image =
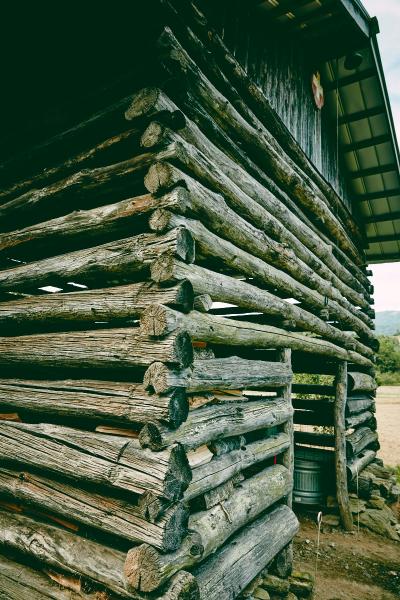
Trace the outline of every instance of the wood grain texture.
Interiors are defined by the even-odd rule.
[[[184,387],[188,393],[212,390],[246,389],[275,388],[286,384],[292,378],[290,367],[274,362],[248,360],[232,356],[227,358],[217,359],[195,360],[192,367],[184,370],[174,370],[159,362],[153,363],[146,371],[143,381],[145,387],[158,393],[166,393],[177,387]]]
[[[196,293],[201,294],[208,293],[215,302],[226,302],[245,309],[260,311],[266,314],[293,321],[295,325],[300,329],[317,333],[326,339],[343,346],[348,349],[356,349],[367,356],[372,356],[371,350],[352,336],[325,322],[315,314],[316,310],[306,310],[300,305],[291,304],[268,291],[234,277],[213,271],[196,264],[188,265],[170,256],[164,255],[155,261],[151,267],[152,278],[161,283],[181,281],[186,279],[190,281]]]
[[[190,412],[186,421],[177,429],[172,431],[158,423],[148,423],[144,426],[139,435],[139,441],[142,447],[157,450],[163,449],[174,443],[179,443],[186,449],[198,447],[211,441],[229,436],[242,434],[251,431],[280,425],[289,419],[293,413],[292,407],[288,405],[287,401],[280,398],[265,401],[245,402],[224,404],[209,406]]]
[[[223,546],[226,541],[237,531],[247,524],[272,505],[283,497],[290,487],[289,475],[287,469],[281,465],[274,465],[243,481],[231,496],[209,510],[191,514],[188,525],[190,532],[189,539],[178,549],[173,553],[163,555],[156,551],[148,545],[141,545],[129,551],[125,563],[125,574],[131,587],[145,592],[152,592],[165,582],[178,570],[192,567]]]
[[[46,329],[59,329],[94,324],[100,321],[117,323],[137,319],[146,307],[155,302],[168,305],[186,312],[193,306],[193,292],[191,284],[187,281],[179,282],[178,285],[161,287],[147,281],[120,286],[63,293],[54,293],[45,295],[25,297],[0,303],[0,324],[3,334],[8,333],[12,334],[36,331],[41,332]]]
[[[50,424],[29,424],[2,422],[0,426],[0,455],[5,464],[20,465],[72,479],[76,482],[82,481],[91,484],[128,491],[140,495],[150,492],[156,496],[172,500],[179,498],[187,487],[191,478],[187,459],[182,449],[176,445],[156,454],[148,450],[142,449],[135,439],[90,432]]]
[[[186,418],[188,414],[188,402],[183,390],[177,389],[166,395],[149,394],[141,384],[133,384],[120,382],[89,380],[44,380],[0,379],[0,407],[6,409],[14,409],[19,412],[34,415],[43,415],[81,419],[87,419],[95,422],[125,424],[138,424],[153,420],[164,422],[172,426],[179,426]]]
[[[233,600],[275,556],[281,550],[288,544],[297,532],[299,525],[294,513],[286,506],[282,505],[258,518],[250,525],[246,527],[221,549],[199,566],[195,568],[193,572],[199,584],[201,598],[207,598],[211,600]]]
[[[142,234],[94,247],[56,256],[16,267],[0,272],[0,291],[31,290],[48,284],[55,285],[59,282],[72,281],[83,283],[104,282],[122,279],[128,280],[147,269],[152,261],[166,251],[185,260],[194,261],[194,245],[191,236],[181,228],[160,237],[153,234]]]
[[[22,366],[53,367],[87,369],[132,369],[136,367],[146,368],[155,361],[164,361],[168,363],[184,366],[188,366],[191,362],[193,356],[192,347],[188,334],[181,332],[176,332],[162,340],[152,340],[142,335],[139,328],[119,328],[73,332],[40,334],[12,337],[0,337],[0,364],[4,366]]]
[[[66,519],[71,519],[80,524],[127,540],[135,544],[142,543],[147,543],[165,552],[175,550],[180,544],[187,530],[188,510],[184,504],[178,503],[169,507],[154,524],[144,518],[141,507],[133,502],[129,502],[115,497],[107,496],[81,486],[74,485],[67,481],[60,481],[30,472],[0,468],[0,494],[2,498],[60,516]]]
[[[189,500],[201,494],[222,484],[250,466],[255,465],[270,458],[279,455],[288,448],[290,444],[288,435],[284,433],[278,433],[254,442],[250,442],[243,448],[238,449],[222,455],[213,457],[208,463],[199,466],[193,469],[192,479],[185,493],[185,500]]]
[[[335,382],[336,392],[335,396],[334,411],[335,452],[336,491],[336,493],[342,524],[347,531],[353,531],[353,521],[350,506],[347,487],[346,458],[346,437],[345,414],[345,409],[347,394],[347,362],[341,362],[338,366]]]

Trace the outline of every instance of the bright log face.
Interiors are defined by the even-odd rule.
[[[7,302],[0,303],[0,325],[2,332],[24,332],[24,330],[64,327],[71,325],[94,323],[98,321],[117,321],[138,318],[146,307],[155,302],[172,306],[184,312],[188,311],[193,305],[193,293],[191,284],[186,280],[177,285],[169,287],[160,287],[150,282],[135,283],[123,286],[113,287],[96,290],[88,290],[65,293],[55,293],[44,296],[33,296]]]
[[[12,291],[20,289],[33,289],[48,284],[52,285],[67,280],[83,283],[94,281],[111,281],[119,278],[128,279],[145,270],[148,265],[163,253],[168,252],[190,263],[194,258],[194,243],[189,233],[181,228],[164,235],[143,234],[95,247],[57,256],[17,267],[0,272],[0,291]]]
[[[9,549],[16,550],[25,555],[33,557],[50,566],[62,569],[75,575],[80,575],[96,582],[104,585],[116,593],[129,598],[125,588],[123,569],[125,557],[124,553],[80,537],[65,530],[39,522],[24,516],[0,511],[0,544]]]
[[[116,382],[89,380],[67,380],[55,381],[8,379],[0,379],[0,407],[17,411],[22,413],[55,415],[59,417],[81,418],[93,421],[106,421],[106,423],[115,423],[136,424],[156,420],[167,423],[175,427],[180,425],[186,418],[188,414],[188,402],[183,390],[177,389],[166,395],[149,394],[141,384],[135,384]]]
[[[200,590],[200,596],[209,600],[234,600],[248,584],[292,539],[298,530],[299,524],[293,512],[286,506],[281,506],[255,520],[252,524],[244,529],[222,548],[202,564],[195,568],[193,572],[198,582]]]
[[[177,387],[184,387],[188,393],[198,392],[211,390],[246,389],[274,388],[283,386],[290,382],[292,377],[292,372],[289,366],[282,363],[241,359],[243,358],[233,356],[227,358],[217,359],[195,360],[192,367],[181,371],[174,371],[161,362],[154,363],[148,368],[144,376],[143,384],[148,389],[153,390],[157,393],[167,393]]]
[[[16,502],[69,519],[73,518],[78,523],[125,539],[133,543],[147,543],[165,552],[170,552],[178,548],[187,530],[188,510],[184,504],[178,503],[168,508],[156,523],[151,523],[142,516],[140,508],[133,503],[109,496],[105,497],[95,492],[87,490],[81,486],[74,486],[67,482],[62,482],[31,473],[0,468],[0,492],[1,496]]]
[[[209,406],[190,412],[188,418],[177,430],[173,431],[157,423],[149,423],[144,426],[139,435],[139,440],[142,447],[148,447],[155,451],[165,448],[174,443],[179,443],[186,449],[198,447],[210,441],[259,429],[276,426],[281,424],[291,417],[293,411],[286,401],[279,398],[260,402],[230,403],[226,405]]]
[[[288,303],[269,292],[248,283],[223,274],[212,271],[198,265],[187,265],[169,256],[163,256],[152,264],[151,270],[154,280],[162,282],[174,282],[188,279],[192,284],[196,294],[209,294],[214,301],[227,302],[246,309],[260,311],[266,314],[294,321],[299,328],[319,334],[327,339],[348,349],[357,349],[366,355],[372,355],[370,349],[358,342],[351,336],[326,323],[311,312],[292,304]]]
[[[209,490],[214,488],[228,480],[247,468],[284,452],[289,446],[289,436],[285,433],[280,433],[248,444],[243,448],[235,450],[214,458],[206,464],[197,467],[193,469],[193,476],[188,488],[185,492],[185,500],[189,500],[204,493]]]
[[[244,322],[194,311],[184,315],[164,306],[152,306],[145,310],[141,318],[141,329],[151,336],[162,336],[179,328],[189,333],[192,339],[216,344],[262,348],[283,348],[288,347],[292,349],[342,359],[352,359],[361,364],[372,365],[371,361],[352,351],[348,351],[320,338],[309,337],[274,327],[248,322]]]
[[[183,366],[187,366],[191,363],[193,356],[192,346],[188,335],[179,331],[161,340],[152,340],[141,335],[139,328],[124,328],[122,329],[108,329],[79,332],[41,334],[36,335],[0,338],[0,364],[7,366],[30,365],[40,367],[53,367],[86,369],[90,368],[99,369],[109,368],[126,369],[137,367],[147,367],[154,361],[162,361]]]
[[[149,492],[172,501],[181,497],[191,478],[190,471],[186,456],[181,448],[175,445],[162,452],[155,454],[151,451],[142,449],[137,441],[133,439],[95,433],[53,425],[30,425],[19,423],[2,422],[0,426],[0,457],[7,464],[17,464],[64,476],[70,479],[124,490],[141,495]]]
[[[289,475],[287,469],[281,465],[275,465],[266,469],[241,483],[234,493],[222,503],[218,504],[210,510],[192,514],[189,521],[190,539],[172,554],[161,554],[147,545],[140,546],[131,550],[127,556],[125,566],[125,573],[130,586],[144,592],[152,592],[164,583],[177,571],[182,568],[188,568],[201,561],[221,547],[231,535],[255,518],[261,513],[283,497],[290,489]],[[200,552],[195,550],[202,548]]]

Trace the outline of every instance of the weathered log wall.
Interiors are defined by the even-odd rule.
[[[59,596],[38,569],[62,571],[64,576],[127,598],[203,599],[209,596],[233,600],[257,573],[275,558],[281,575],[289,576],[292,566],[291,542],[298,526],[292,507],[294,451],[293,411],[296,423],[333,425],[333,402],[302,398],[292,399],[292,367],[300,357],[313,364],[351,364],[348,401],[341,414],[354,432],[346,438],[347,472],[377,444],[373,429],[372,372],[376,347],[369,286],[356,225],[345,222],[335,194],[305,157],[219,38],[211,33],[195,2],[181,11],[179,2],[162,0],[165,27],[154,50],[154,86],[145,88],[25,153],[36,167],[24,172],[21,154],[0,165],[8,186],[0,195],[0,553],[12,550],[20,562],[31,561],[37,569],[22,568],[33,597],[64,598],[65,579]],[[13,563],[6,561],[0,584],[8,594],[21,595]],[[293,392],[330,394],[333,389],[299,389]],[[332,442],[332,437],[314,435],[315,444]]]

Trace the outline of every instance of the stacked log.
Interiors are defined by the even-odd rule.
[[[44,156],[39,146],[29,151],[38,170],[27,179],[14,180],[1,197],[0,270],[0,553],[5,554],[0,584],[11,598],[21,597],[21,582],[16,576],[18,564],[33,597],[65,598],[64,587],[85,598],[105,597],[185,599],[221,598],[232,600],[273,560],[283,578],[291,574],[291,542],[299,526],[291,506],[294,455],[292,365],[301,356],[312,362],[351,364],[363,374],[372,368],[376,343],[370,312],[369,284],[362,272],[363,256],[334,209],[324,181],[300,157],[284,133],[269,122],[257,93],[249,103],[244,73],[229,74],[229,57],[216,52],[206,63],[200,55],[215,43],[189,9],[187,26],[182,30],[173,2],[162,2],[168,23],[154,52],[161,65],[156,87],[142,89],[77,127],[80,142],[68,156],[68,132],[48,140]],[[348,460],[358,457],[376,442],[365,415],[373,407],[356,394],[348,404],[346,419],[357,428],[347,439]],[[330,425],[334,410],[326,401],[308,406],[295,400],[296,415],[317,425]],[[85,138],[95,122],[100,130],[109,117],[121,127]],[[353,372],[353,393],[369,393],[368,380]],[[50,151],[69,158],[46,165]],[[186,89],[171,90],[171,77],[179,77]],[[47,573],[63,587],[58,593]],[[229,305],[221,313],[217,301]]]

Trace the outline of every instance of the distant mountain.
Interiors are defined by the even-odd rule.
[[[380,312],[377,312],[375,320],[376,332],[379,335],[394,335],[400,332],[400,311],[384,311]]]

